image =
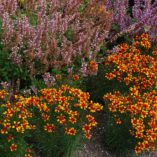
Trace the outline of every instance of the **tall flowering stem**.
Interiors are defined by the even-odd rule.
[[[82,0],[70,0],[66,1],[58,0],[59,1],[54,0],[50,1],[46,0],[34,1],[24,1],[24,2],[16,0],[2,0],[0,3],[0,17],[3,21],[2,28],[3,30],[1,38],[5,48],[6,48],[12,62],[17,66],[23,66],[27,67],[29,73],[33,76],[39,74],[43,74],[52,68],[61,68],[62,66],[69,65],[73,64],[75,58],[80,58],[88,60],[91,60],[95,59],[99,50],[101,45],[104,43],[104,38],[108,36],[109,31],[111,22],[111,13],[106,10],[106,1],[104,0],[100,1],[96,0],[97,1],[90,0],[86,2]],[[23,6],[23,9],[19,8]]]
[[[157,18],[157,14],[156,16],[157,8],[157,1],[147,0],[134,0],[132,6],[130,6],[130,1],[128,0],[121,1],[119,0],[115,0],[111,2],[112,1],[108,0],[108,8],[112,10],[113,12],[113,21],[114,23],[119,25],[120,27],[120,32],[116,33],[118,34],[113,34],[110,36],[110,40],[111,42],[115,41],[118,37],[123,35],[126,34],[131,34],[136,33],[147,32],[149,35],[152,41],[156,42],[157,40],[156,36],[157,34],[157,22],[156,24]]]

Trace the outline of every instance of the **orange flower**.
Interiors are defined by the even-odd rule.
[[[75,104],[75,106],[78,106],[82,109],[86,110],[88,106],[88,104],[84,101],[79,104]]]
[[[59,122],[61,124],[65,125],[66,123],[65,115],[64,117],[61,113],[57,118],[57,122]]]
[[[88,124],[84,124],[86,125],[83,125],[82,130],[87,133],[88,132],[93,128]]]
[[[128,46],[126,43],[124,43],[119,46],[121,54],[122,53],[123,53],[127,51],[129,47]]]
[[[72,116],[73,117],[69,117],[69,121],[73,124],[75,124],[77,122],[76,118]]]
[[[8,142],[9,142],[14,139],[12,135],[8,135],[7,138]]]
[[[98,65],[96,61],[92,60],[91,60],[89,64],[90,64],[89,67],[91,73],[96,73],[98,70]]]
[[[136,133],[135,137],[140,139],[143,138],[143,133],[141,132],[136,132]]]
[[[73,78],[75,81],[79,80],[79,77],[76,73],[74,76],[73,74]]]
[[[49,115],[42,113],[42,118],[44,121],[48,121],[50,117]]]
[[[90,122],[89,125],[93,127],[97,125],[97,122],[94,120]]]
[[[142,149],[138,146],[135,147],[135,151],[137,154],[141,153]]]
[[[137,96],[139,92],[138,91],[136,87],[135,86],[130,88],[131,94]]]
[[[116,124],[122,124],[122,121],[119,119],[117,119],[115,120]]]
[[[74,111],[70,110],[69,112],[68,110],[68,114],[71,116],[78,116],[79,115],[78,111]]]
[[[7,94],[8,96],[8,93],[4,90],[0,90],[0,99],[4,100],[2,99],[4,99]]]
[[[88,131],[85,135],[87,139],[91,139],[92,136]]]
[[[96,122],[94,117],[91,115],[87,115],[86,117],[88,121],[90,126],[96,126],[97,124],[97,122]]]
[[[94,121],[96,119],[91,115],[86,115],[87,120],[90,122]]]
[[[2,130],[1,128],[1,134],[8,134],[8,132],[7,128],[3,128]]]
[[[9,123],[5,123],[3,124],[6,129],[10,129],[11,128],[11,124]]]
[[[11,152],[12,151],[16,151],[17,149],[17,145],[16,144],[12,144],[10,147]]]
[[[106,73],[105,77],[109,80],[111,80],[116,77],[116,75],[112,73]]]
[[[76,133],[76,128],[75,130],[72,126],[72,128],[65,128],[65,133],[68,135],[75,135]]]

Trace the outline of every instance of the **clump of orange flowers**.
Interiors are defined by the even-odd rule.
[[[41,95],[39,98],[40,102],[44,101],[45,102],[46,102],[48,108],[53,108],[54,110],[54,114],[56,118],[57,125],[61,125],[65,127],[65,133],[68,135],[73,135],[77,134],[77,130],[78,128],[74,126],[81,125],[82,125],[82,129],[85,134],[86,138],[87,131],[84,131],[84,125],[88,125],[90,126],[90,130],[88,130],[88,134],[90,134],[91,129],[97,124],[93,115],[92,114],[96,112],[100,111],[104,108],[98,103],[94,103],[93,101],[89,101],[90,97],[89,93],[84,92],[81,90],[76,88],[70,87],[67,85],[62,85],[58,90],[54,89],[44,89],[40,91]],[[41,118],[46,121],[50,121],[50,120],[52,116],[49,112],[49,111],[46,113],[50,115],[49,119],[45,120],[47,116]],[[80,119],[81,120],[85,121],[80,123]],[[41,108],[41,107],[42,106],[38,107]]]
[[[120,93],[118,90],[113,93],[107,93],[103,98],[109,102],[108,106],[110,111],[117,117],[121,114],[125,114],[126,116],[130,116],[132,128],[130,132],[133,136],[139,140],[135,148],[136,153],[139,153],[143,151],[150,151],[155,150],[155,144],[157,140],[157,48],[152,45],[147,34],[143,34],[135,37],[133,43],[130,45],[126,44],[126,43],[119,45],[119,51],[116,53],[109,56],[104,63],[105,65],[115,67],[108,73],[104,76],[109,80],[116,79],[121,82],[124,82],[126,86],[130,89],[124,94]],[[121,125],[123,120],[118,118]]]
[[[81,132],[77,130],[82,130],[84,135],[89,139],[91,136],[91,132],[92,128],[96,126],[97,123],[94,117],[93,113],[100,111],[103,107],[99,104],[89,100],[90,98],[90,94],[79,89],[71,87],[67,85],[62,85],[59,89],[55,88],[43,89],[38,92],[38,96],[34,96],[26,97],[19,95],[14,95],[15,99],[14,102],[5,101],[5,97],[7,96],[7,92],[0,90],[0,102],[4,102],[0,104],[1,111],[0,109],[0,134],[6,138],[6,142],[9,143],[15,141],[17,136],[23,135],[30,130],[38,129],[38,125],[34,124],[32,120],[36,118],[43,122],[43,127],[43,131],[49,134],[51,133],[54,134],[57,129],[64,128],[65,134],[73,136]],[[18,144],[14,143],[10,147],[10,151],[16,151],[18,148]],[[34,114],[34,110],[39,112],[39,115]],[[87,124],[91,128],[87,130]],[[24,156],[31,156],[29,153]]]
[[[4,90],[0,90],[0,100],[3,100],[6,96],[8,93]]]

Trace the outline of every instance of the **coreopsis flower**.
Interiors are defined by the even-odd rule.
[[[40,104],[40,110],[45,112],[49,112],[49,109],[46,103],[42,103],[44,104]]]
[[[44,130],[48,132],[49,133],[50,133],[54,132],[55,128],[55,126],[56,125],[52,124],[47,123],[44,127]]]
[[[42,118],[44,121],[48,121],[50,117],[50,116],[44,113],[42,113]]]
[[[87,132],[86,131],[85,136],[87,139],[91,139],[92,136],[91,133]]]
[[[11,144],[10,148],[10,152],[11,150],[12,152],[17,150],[17,145],[15,144]]]
[[[8,129],[4,128],[0,130],[1,134],[8,134]]]
[[[131,94],[135,96],[137,96],[139,93],[138,89],[134,86],[135,87],[131,87],[130,90]]]
[[[80,107],[82,109],[86,110],[88,108],[88,104],[84,101],[85,102],[80,102],[79,104],[75,104],[75,107]]]
[[[82,128],[82,129],[85,133],[90,132],[90,130],[93,128],[88,124],[84,124]]]
[[[5,129],[6,128],[8,130],[11,128],[11,124],[9,122],[4,122],[3,124]]]
[[[74,82],[75,81],[79,80],[79,76],[77,74],[73,75]]]
[[[79,116],[79,115],[78,111],[69,110],[67,113],[72,117]]]
[[[69,121],[73,124],[74,124],[78,121],[77,120],[74,116],[70,116],[72,117],[69,117]]]
[[[66,123],[66,119],[64,115],[60,114],[57,118],[57,122],[63,125],[67,124]]]
[[[76,129],[72,127],[73,128],[65,128],[65,133],[68,135],[75,135],[76,133]]]
[[[5,95],[6,97],[8,93],[4,90],[0,90],[0,99],[2,99],[2,101],[5,97]]]
[[[96,120],[95,119],[92,115],[87,115],[86,117],[89,123],[89,125],[94,126],[98,125],[97,124]]]
[[[91,115],[86,115],[87,120],[90,122],[94,121],[96,119]]]
[[[9,142],[15,138],[11,135],[8,135],[7,138],[8,142]]]
[[[122,124],[121,118],[120,120],[119,118],[115,120],[115,123],[118,124]]]

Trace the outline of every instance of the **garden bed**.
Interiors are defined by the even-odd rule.
[[[0,156],[7,157],[120,157],[131,157],[135,156],[144,157],[156,157],[157,127],[157,18],[156,14],[157,10],[157,2],[145,0],[34,0],[0,0]]]

